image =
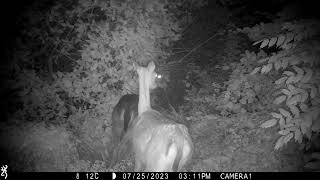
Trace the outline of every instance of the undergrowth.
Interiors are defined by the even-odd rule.
[[[104,1],[68,0],[52,2],[46,1],[36,2],[25,8],[21,14],[18,25],[21,31],[16,40],[14,49],[7,70],[10,76],[7,80],[7,90],[13,93],[16,101],[10,108],[8,123],[3,125],[4,129],[1,139],[16,139],[11,143],[1,146],[1,150],[15,153],[18,159],[11,164],[12,168],[19,171],[106,171],[110,156],[108,152],[110,147],[111,129],[111,112],[121,95],[137,92],[137,77],[132,65],[135,61],[143,66],[152,60],[159,64],[169,55],[167,50],[173,43],[181,38],[182,26],[187,23],[187,19],[179,19],[205,5],[207,1],[188,1],[184,0],[166,1],[159,0],[153,1],[146,1],[142,0],[134,1],[127,0],[121,1],[108,0]],[[68,133],[68,138],[63,136]]]
[[[268,128],[277,126],[277,134],[273,134],[278,138],[274,143],[274,150],[281,150],[290,141],[294,141],[302,146],[299,147],[305,152],[310,152],[310,148],[313,147],[310,155],[305,158],[305,168],[308,170],[317,170],[319,166],[319,149],[314,148],[315,144],[314,137],[319,137],[320,127],[320,110],[319,101],[320,97],[319,56],[319,22],[311,19],[287,22],[281,22],[277,21],[272,23],[266,24],[261,23],[253,27],[247,27],[228,32],[233,34],[244,33],[253,41],[252,46],[259,46],[260,50],[255,52],[249,51],[244,52],[238,62],[234,61],[234,57],[229,59],[222,65],[216,65],[222,71],[231,71],[228,81],[212,83],[209,87],[206,83],[197,84],[200,80],[195,81],[187,77],[186,86],[189,88],[187,101],[188,119],[195,121],[199,120],[199,117],[210,116],[214,112],[219,114],[223,117],[245,116],[249,114],[263,113],[263,117],[264,121],[260,122],[260,128]],[[205,78],[206,70],[197,70],[192,72],[201,79]],[[196,90],[200,85],[206,90]],[[217,111],[209,111],[210,107]],[[272,48],[274,51],[267,51]],[[217,94],[214,91],[222,92]],[[234,48],[238,47],[235,43]],[[217,86],[216,83],[221,85]]]
[[[8,70],[7,90],[11,90],[16,102],[10,108],[8,123],[1,124],[1,151],[7,152],[7,163],[16,171],[108,171],[109,151],[111,132],[111,111],[122,94],[137,92],[137,77],[132,65],[135,61],[145,66],[151,59],[163,67],[170,54],[169,48],[177,41],[181,39],[183,30],[194,18],[194,13],[207,4],[207,0],[195,1],[180,0],[166,1],[159,0],[151,1],[109,0],[105,1],[65,0],[55,2],[49,7],[45,6],[45,2],[33,4],[23,12],[24,16],[19,21],[22,31],[17,41]],[[291,141],[298,142],[305,151],[310,151],[310,155],[305,160],[305,167],[315,171],[319,162],[319,149],[312,147],[320,133],[320,111],[319,34],[318,21],[311,19],[282,21],[281,18],[269,23],[262,23],[251,27],[237,28],[230,23],[225,34],[225,48],[217,54],[215,69],[201,69],[199,65],[180,62],[188,71],[183,82],[187,90],[186,103],[179,110],[193,130],[191,134],[196,135],[207,126],[203,123],[213,123],[221,136],[214,137],[213,143],[218,150],[225,151],[224,146],[228,147],[227,151],[229,155],[236,152],[235,148],[246,146],[245,150],[259,154],[265,147],[261,141],[251,139],[255,132],[266,131],[265,127],[272,129],[276,133],[263,135],[267,140],[276,137],[273,150],[281,150]],[[232,167],[232,157],[216,154],[214,170],[225,170]],[[236,43],[238,34],[246,34],[258,51],[243,51],[245,45]],[[255,149],[249,140],[257,142],[260,146]],[[192,170],[203,170],[197,163]],[[211,78],[215,70],[218,75],[222,77]],[[232,1],[221,1],[223,3],[230,4]],[[251,130],[248,134],[242,129]],[[245,164],[250,168],[250,161]],[[122,166],[116,170],[124,170]],[[224,166],[223,161],[229,165]]]

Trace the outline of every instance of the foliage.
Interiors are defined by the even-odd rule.
[[[310,157],[307,157],[305,161],[306,163],[304,167],[305,168],[310,171],[313,171],[318,172],[320,169],[319,170],[320,164],[320,154],[319,152],[316,152],[312,153]]]
[[[264,75],[271,75],[275,76],[274,85],[276,89],[275,93],[277,96],[273,98],[273,104],[278,108],[278,112],[271,112],[273,118],[262,124],[261,127],[265,128],[274,126],[279,123],[280,129],[279,133],[281,136],[276,143],[275,150],[281,147],[293,138],[301,144],[304,136],[310,140],[313,132],[318,133],[320,130],[320,123],[319,119],[320,111],[320,86],[319,61],[320,53],[318,40],[308,40],[319,33],[316,27],[318,22],[310,20],[305,20],[292,23],[283,23],[277,29],[281,30],[273,36],[265,37],[261,40],[256,41],[254,44],[261,43],[260,48],[276,46],[280,51],[264,58],[259,58],[257,61],[258,64],[250,74],[253,75],[259,74]],[[251,33],[257,35],[257,29],[264,28],[262,24],[259,28],[255,27]]]
[[[206,1],[194,1],[187,3],[183,0],[172,1],[168,2],[156,1],[145,2],[141,0],[137,2],[127,1],[118,2],[114,1],[98,1],[90,2],[81,0],[76,2],[69,0],[65,4],[57,3],[52,6],[49,11],[43,11],[40,6],[35,6],[21,22],[26,27],[32,27],[24,29],[22,38],[18,39],[19,45],[15,58],[15,68],[18,84],[15,88],[20,89],[24,92],[21,97],[24,102],[29,99],[29,104],[24,103],[24,109],[40,109],[36,97],[30,100],[29,95],[43,93],[39,96],[48,99],[41,101],[42,106],[54,106],[50,115],[38,110],[30,114],[42,114],[37,118],[66,116],[80,109],[86,109],[97,108],[109,114],[110,109],[119,95],[136,90],[136,79],[131,65],[133,61],[145,62],[150,60],[163,59],[169,54],[162,49],[180,38],[180,29],[177,17],[184,13],[183,8],[195,9],[204,5]],[[46,96],[47,92],[41,90],[45,85],[47,91],[51,91],[52,96]],[[51,102],[58,101],[58,105],[51,105]],[[25,82],[26,77],[33,78]],[[78,106],[80,101],[82,105]],[[33,87],[28,89],[25,87]]]
[[[231,68],[233,71],[230,77],[230,80],[226,82],[227,88],[222,95],[222,98],[219,103],[219,108],[223,114],[228,114],[228,112],[232,112],[236,113],[243,112],[252,112],[259,111],[272,108],[271,104],[270,99],[274,90],[272,85],[272,78],[267,76],[263,75],[258,76],[250,75],[250,73],[254,68],[257,64],[256,60],[267,56],[263,51],[257,53],[246,51],[242,56],[239,63],[231,63]]]
[[[320,146],[320,138],[319,133],[318,135],[312,136],[312,137],[311,141],[306,144],[306,145],[309,150],[308,149],[308,153],[305,154],[304,159],[305,164],[304,168],[308,171],[319,171],[320,165],[319,167],[320,159],[320,152],[319,154]]]
[[[8,165],[12,171],[28,171],[26,172],[35,171],[65,171],[69,164],[73,162],[77,158],[75,144],[71,137],[71,134],[62,126],[58,127],[48,126],[44,123],[39,123],[29,122],[19,126],[15,125],[9,126],[1,122],[0,136],[1,140],[0,147],[2,153],[8,153],[2,155],[4,161],[9,160]]]
[[[276,37],[267,38],[257,41],[252,45],[255,45],[261,43],[260,48],[263,48],[267,46],[269,48],[273,46],[276,46],[282,49],[288,49],[296,47],[297,44],[301,41],[305,39],[307,39],[313,36],[317,33],[318,29],[319,26],[317,21],[309,20],[301,20],[301,21],[293,23],[290,22],[286,23],[280,24],[281,31],[282,33],[278,35],[274,36]]]
[[[107,155],[101,146],[107,147],[110,140],[110,119],[112,109],[122,94],[134,92],[137,88],[137,79],[132,66],[133,61],[144,65],[151,60],[160,62],[168,56],[167,47],[181,38],[181,27],[185,22],[179,20],[186,12],[195,10],[206,4],[207,0],[195,1],[182,0],[166,1],[159,0],[151,1],[138,0],[134,1],[129,0],[117,1],[113,0],[99,1],[75,0],[65,0],[55,2],[43,1],[34,3],[23,12],[24,16],[20,19],[18,24],[22,27],[21,36],[17,37],[16,47],[10,67],[12,89],[16,91],[20,100],[12,116],[19,121],[29,120],[51,124],[67,124],[68,129],[76,139],[87,143],[106,159]],[[74,164],[68,168],[74,169],[89,170],[104,170],[104,164],[95,166],[79,160],[80,165]]]
[[[21,101],[23,109],[19,109],[15,112],[14,116],[18,119],[23,120],[28,120],[42,122],[42,121],[56,123],[63,122],[66,116],[67,110],[65,103],[59,96],[58,92],[59,88],[55,88],[42,79],[41,79],[36,75],[35,71],[29,70],[25,70],[18,74],[17,78],[12,88],[20,88],[20,91],[18,91],[18,96],[22,97]]]
[[[68,172],[106,172],[106,167],[105,162],[100,161],[98,160],[91,164],[90,161],[80,160],[79,160],[74,163],[69,165],[68,170]]]
[[[305,39],[307,39],[317,34],[317,30],[319,29],[319,25],[318,21],[312,20],[298,20],[300,21],[288,22],[284,22],[286,23],[281,22],[267,23],[268,24],[262,23],[253,27],[246,27],[242,29],[238,29],[238,31],[247,34],[251,40],[256,41],[254,45],[261,43],[260,48],[264,48],[264,47],[268,46],[269,48],[275,45],[284,49],[290,49],[291,47],[295,47],[297,43]]]

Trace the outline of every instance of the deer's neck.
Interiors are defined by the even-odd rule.
[[[151,109],[150,100],[150,92],[149,87],[150,89],[150,83],[148,81],[148,75],[145,71],[139,78],[139,97],[138,110],[138,114],[140,115],[144,112],[150,109]]]

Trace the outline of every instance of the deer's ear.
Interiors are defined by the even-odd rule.
[[[141,75],[142,67],[140,67],[135,61],[133,64],[133,69],[137,72],[139,76]]]
[[[138,65],[136,62],[133,62],[133,69],[136,70],[137,70],[139,66]]]
[[[153,61],[151,61],[150,63],[149,61],[148,67],[149,71],[153,72],[155,69],[155,65]]]

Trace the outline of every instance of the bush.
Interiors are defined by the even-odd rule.
[[[68,131],[72,133],[73,137],[97,151],[93,154],[102,154],[104,161],[108,156],[105,150],[110,140],[110,121],[112,109],[121,95],[137,91],[137,79],[132,67],[133,61],[144,65],[151,60],[160,62],[168,56],[167,47],[181,38],[181,25],[187,22],[177,20],[187,11],[191,12],[204,5],[206,1],[189,1],[185,0],[165,1],[160,0],[150,1],[139,0],[135,1],[128,0],[118,1],[111,0],[101,1],[73,0],[65,0],[55,2],[43,1],[34,3],[21,14],[25,15],[18,21],[22,29],[21,35],[16,42],[16,47],[10,67],[10,90],[14,90],[19,98],[19,102],[14,104],[14,110],[10,116],[10,121],[19,121],[23,123],[30,121],[53,125],[66,126]],[[97,169],[97,167],[80,160],[81,165],[70,166],[71,169]],[[97,165],[100,170],[105,169],[105,164]]]
[[[275,46],[280,50],[267,57],[258,60],[259,65],[249,74],[256,74],[273,75],[276,77],[273,85],[276,89],[275,94],[277,95],[272,99],[273,103],[277,108],[279,112],[272,112],[271,115],[273,118],[260,125],[265,128],[274,126],[278,123],[280,127],[279,135],[281,135],[274,148],[278,149],[293,138],[298,142],[301,143],[304,137],[311,139],[312,134],[318,134],[320,131],[320,123],[319,119],[320,111],[320,87],[319,60],[320,53],[319,48],[319,41],[311,38],[319,34],[318,27],[319,22],[312,20],[301,20],[301,21],[290,23],[276,24],[279,31],[272,36],[265,37],[261,40],[255,42],[254,45],[260,43],[260,48],[271,47]],[[256,30],[265,26],[258,26],[252,31],[246,31],[256,35],[259,34]]]

